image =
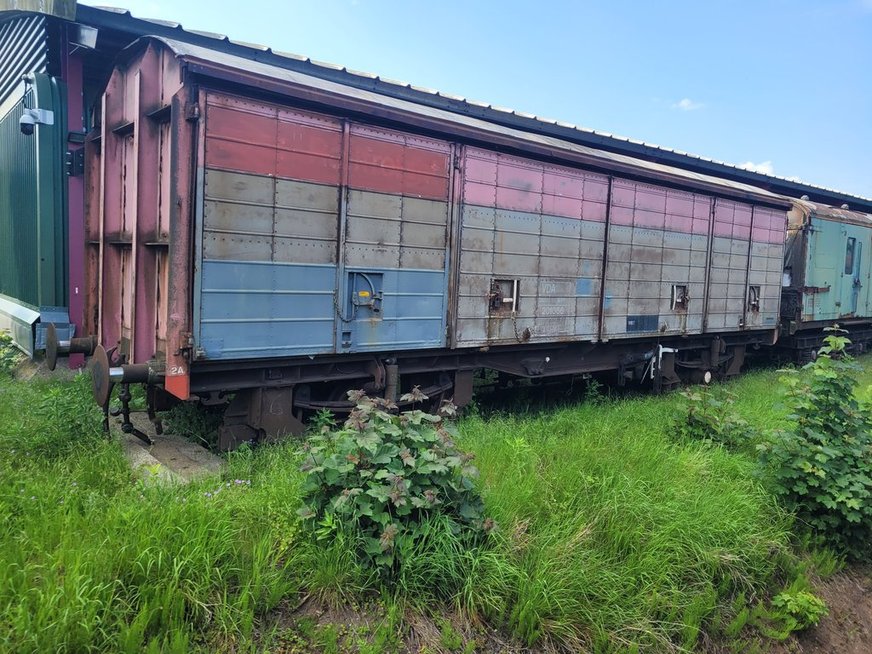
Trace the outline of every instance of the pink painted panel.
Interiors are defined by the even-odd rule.
[[[635,208],[635,187],[626,182],[616,180],[613,184],[612,189],[612,196],[611,201],[614,208],[618,206],[630,208]]]
[[[636,209],[635,211],[634,226],[652,229],[664,229],[665,223],[665,216],[663,213],[655,211]]]
[[[488,207],[496,207],[496,187],[488,184],[467,181],[464,185],[464,203],[478,205]]]
[[[464,158],[464,202],[510,210],[559,216],[601,222],[605,220],[608,181],[606,177],[571,168],[546,164],[527,159],[480,150],[473,148],[466,148]]]
[[[588,201],[586,198],[583,202],[582,211],[582,219],[587,221],[600,222],[605,222],[607,210],[607,206],[605,202],[595,201]]]
[[[544,214],[578,218],[582,218],[582,211],[583,201],[577,198],[546,194],[542,195],[542,213]]]
[[[590,174],[585,176],[584,185],[584,200],[605,204],[609,201],[608,183],[606,177]]]
[[[744,240],[746,241],[750,239],[751,231],[751,225],[734,224],[732,230],[732,237],[738,239]]]
[[[629,226],[633,225],[634,219],[634,211],[632,208],[623,206],[611,206],[610,219],[611,224]]]
[[[693,216],[693,209],[694,207],[693,196],[688,194],[677,194],[669,191],[666,200],[666,205],[665,210],[667,214],[674,216]]]
[[[690,216],[682,215],[671,215],[667,214],[666,217],[665,229],[669,231],[692,233],[694,220]]]
[[[541,193],[515,188],[498,186],[496,192],[497,207],[504,209],[536,213],[541,213]]]
[[[573,171],[569,169],[559,169],[552,167],[546,167],[543,180],[543,193],[568,198],[582,199],[584,196],[584,181],[585,175],[579,171]]]
[[[636,195],[635,208],[642,210],[661,213],[664,213],[666,209],[666,194],[665,189],[661,189],[641,184],[637,184],[636,189]]]
[[[464,167],[464,176],[466,180],[471,181],[481,182],[493,185],[496,183],[497,175],[497,155],[475,150],[465,156]]]
[[[745,225],[750,226],[752,221],[752,210],[749,205],[737,204],[736,203],[734,213],[734,223],[738,225]]]
[[[708,218],[702,219],[694,217],[692,223],[692,233],[694,234],[707,235],[709,232],[709,222]]]
[[[501,187],[515,189],[527,193],[538,195],[542,193],[543,185],[543,165],[511,157],[501,157],[498,164],[497,184]]]

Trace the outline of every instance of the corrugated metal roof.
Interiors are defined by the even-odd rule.
[[[591,145],[624,151],[628,145],[633,147],[635,156],[643,156],[655,159],[662,158],[677,166],[698,166],[717,176],[729,175],[734,179],[739,178],[767,188],[776,183],[798,196],[803,193],[832,196],[827,199],[834,202],[851,201],[862,203],[872,210],[872,199],[826,187],[818,186],[780,176],[748,170],[737,165],[706,157],[566,123],[488,104],[437,91],[423,90],[406,83],[280,51],[261,45],[252,45],[233,41],[223,35],[184,29],[180,24],[162,20],[135,17],[128,10],[114,7],[78,5],[78,21],[99,21],[101,12],[176,31],[177,35],[168,35],[159,30],[155,35],[190,41],[189,34],[214,40],[215,44],[208,46],[248,58],[265,55],[276,60],[270,61],[273,65],[293,67],[305,66],[313,68],[309,72],[317,77],[338,72],[350,79],[344,81],[360,88],[372,88],[377,85],[379,91],[396,94],[427,104],[440,100],[448,104],[443,107],[452,111],[475,112],[480,117],[501,122],[508,116],[513,119],[512,127],[539,132],[547,129],[547,133]],[[132,24],[127,28],[136,34]],[[555,130],[561,130],[566,133],[555,134]]]
[[[842,222],[847,222],[862,225],[867,227],[872,226],[872,215],[840,207],[836,207],[819,203],[815,203],[804,200],[794,200],[794,203],[800,207],[807,215],[815,215],[821,218]]]
[[[265,88],[268,80],[285,84],[289,95],[293,88],[315,89],[332,98],[363,102],[404,115],[427,120],[429,126],[449,132],[450,126],[461,127],[484,141],[508,137],[513,142],[547,151],[551,157],[572,161],[580,159],[593,166],[611,170],[630,170],[632,174],[695,188],[718,189],[725,195],[739,196],[782,206],[789,206],[788,198],[750,185],[607,151],[541,134],[517,130],[479,119],[349,86],[266,63],[253,61],[221,51],[166,38],[146,37],[168,47],[197,73]],[[138,46],[131,46],[131,52],[137,50]]]

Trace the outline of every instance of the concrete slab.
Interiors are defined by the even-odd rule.
[[[132,434],[124,434],[120,428],[120,418],[110,418],[110,429],[119,436],[125,453],[133,469],[147,479],[153,479],[158,482],[187,483],[193,480],[220,473],[224,464],[223,459],[200,446],[182,437],[170,434],[157,435],[152,424],[144,412],[131,413],[131,420],[136,428],[150,436],[155,443],[150,446]]]

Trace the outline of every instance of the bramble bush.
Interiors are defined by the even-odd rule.
[[[859,368],[845,350],[850,341],[837,326],[830,329],[816,360],[803,367],[804,376],[790,370],[782,379],[792,411],[793,428],[786,432],[775,432],[769,442],[759,445],[761,463],[767,467],[775,483],[775,490],[800,519],[806,523],[818,538],[855,559],[868,558],[872,544],[872,480],[870,468],[872,461],[872,441],[868,408],[860,405],[855,395],[856,378]]]
[[[327,423],[306,442],[306,458],[301,468],[306,474],[303,490],[305,504],[299,514],[309,522],[317,538],[324,540],[339,536],[345,530],[362,545],[359,555],[364,563],[373,565],[384,573],[396,572],[402,563],[404,553],[425,547],[433,519],[449,520],[452,534],[469,545],[494,529],[494,523],[483,515],[483,502],[472,481],[479,473],[471,462],[473,455],[459,451],[454,442],[454,427],[444,419],[454,415],[454,406],[446,403],[436,416],[415,409],[395,415],[396,406],[380,398],[369,398],[361,391],[352,391],[348,397],[357,403],[341,430],[333,431]],[[417,388],[400,399],[420,403],[427,398]]]

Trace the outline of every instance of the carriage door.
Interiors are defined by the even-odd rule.
[[[862,242],[853,230],[848,230],[845,248],[844,268],[840,292],[841,307],[839,312],[840,316],[857,315],[860,293],[862,287],[861,274],[860,276],[862,257]]]

